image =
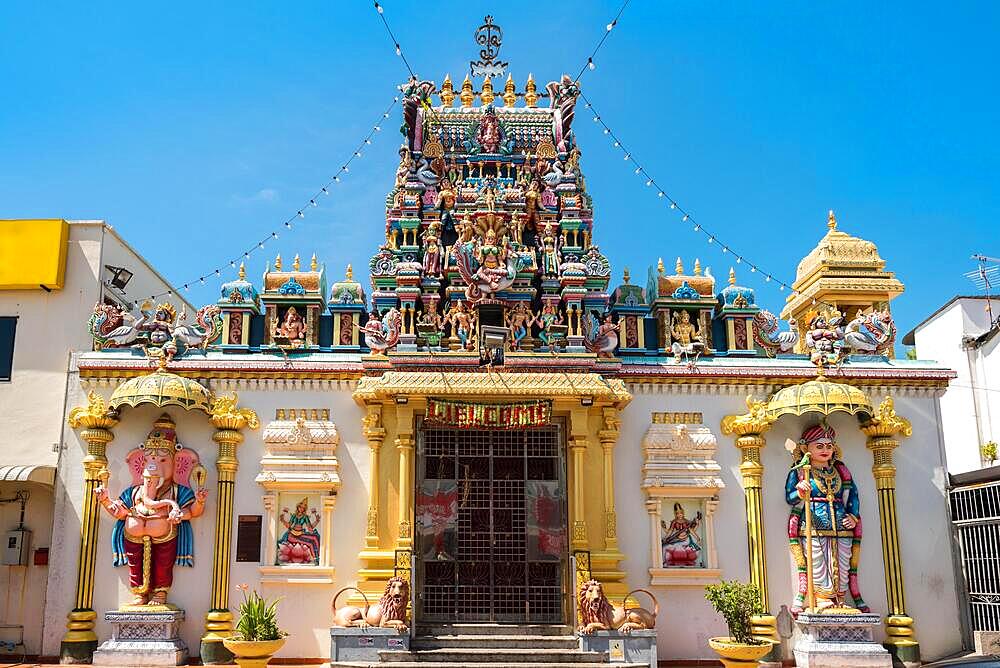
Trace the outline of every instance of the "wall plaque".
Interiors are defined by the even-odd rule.
[[[259,563],[261,551],[262,525],[262,515],[238,515],[236,562],[252,562]]]

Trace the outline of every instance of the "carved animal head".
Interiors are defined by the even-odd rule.
[[[405,621],[406,617],[406,609],[409,601],[410,595],[409,583],[403,577],[395,576],[388,580],[384,593],[380,600],[383,619]]]
[[[613,609],[604,592],[602,584],[594,579],[581,583],[578,594],[578,606],[584,625],[595,622],[602,623],[611,628],[613,620]]]

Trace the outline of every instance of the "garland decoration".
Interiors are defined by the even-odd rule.
[[[427,405],[427,414],[424,421],[432,425],[453,426],[464,428],[517,429],[542,427],[551,424],[552,402],[547,400],[496,404],[452,401],[429,398]]]

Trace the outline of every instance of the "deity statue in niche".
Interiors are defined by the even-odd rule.
[[[851,473],[841,459],[835,431],[824,422],[806,428],[793,451],[795,462],[787,477],[785,492],[787,503],[792,506],[788,523],[790,549],[798,571],[798,590],[791,610],[796,614],[806,608],[809,582],[808,568],[811,563],[811,580],[817,608],[848,607],[848,591],[855,607],[864,612],[870,611],[860,595],[857,572],[862,534],[859,495]],[[810,526],[806,527],[805,510],[806,502],[810,511]]]
[[[475,274],[475,278],[482,281],[495,291],[507,276],[506,257],[506,238],[502,241],[498,241],[496,231],[492,228],[486,231],[485,238],[477,244],[476,258],[481,265]]]
[[[671,334],[674,340],[671,347],[675,359],[679,361],[681,357],[700,354],[704,346],[701,334],[696,325],[692,323],[690,313],[684,309],[673,314],[672,321]]]
[[[483,115],[476,136],[476,140],[485,153],[494,154],[498,153],[500,148],[501,134],[499,120],[495,113],[495,110],[490,106]]]
[[[529,334],[531,325],[533,324],[535,317],[529,305],[525,301],[520,301],[506,316],[507,323],[510,333],[512,350],[518,350],[523,339]]]
[[[436,208],[440,210],[440,218],[445,230],[451,231],[455,225],[452,211],[453,211],[456,201],[456,194],[453,188],[450,180],[446,178],[441,181],[440,187],[435,204]]]
[[[441,262],[442,248],[440,242],[441,223],[435,221],[429,225],[423,236],[423,252],[424,252],[422,264],[425,277],[439,277],[441,273]]]
[[[559,254],[559,243],[558,228],[555,223],[551,222],[544,226],[543,232],[539,235],[537,242],[539,246],[541,257],[541,262],[539,268],[543,276],[558,276],[560,263]]]
[[[293,344],[301,344],[305,342],[306,328],[306,323],[294,306],[290,306],[286,312],[275,332],[276,336],[284,337]]]
[[[454,302],[444,320],[445,324],[450,324],[451,328],[452,336],[458,338],[460,342],[461,348],[469,350],[474,349],[475,343],[475,337],[476,317],[475,313],[467,310],[461,300]]]
[[[662,552],[662,564],[664,568],[685,567],[703,567],[702,551],[704,542],[698,532],[703,518],[703,513],[699,509],[692,520],[688,518],[684,506],[679,502],[674,502],[673,507],[673,519],[668,526],[666,520],[661,520],[662,536],[661,540]]]
[[[189,521],[203,514],[208,492],[203,486],[206,474],[196,452],[177,443],[175,425],[169,415],[165,414],[156,420],[144,443],[125,455],[134,482],[116,500],[110,497],[107,487],[108,471],[102,471],[102,483],[95,491],[97,499],[104,509],[117,519],[111,535],[114,567],[129,565],[129,585],[134,595],[131,605],[165,605],[172,582],[174,565],[193,567],[193,533]],[[192,475],[199,489],[193,490],[188,484]]]
[[[562,316],[558,309],[558,304],[551,301],[547,301],[543,303],[541,312],[537,315],[536,320],[540,328],[539,334],[539,338],[547,348],[549,352],[552,352],[555,341],[550,328],[555,325],[560,325],[563,321]]]
[[[309,509],[309,498],[302,498],[295,506],[294,512],[290,512],[288,507],[283,508],[278,520],[285,530],[277,542],[277,553],[276,560],[278,565],[293,564],[307,564],[318,565],[321,540],[320,533],[316,530],[321,518],[319,513],[315,508]]]

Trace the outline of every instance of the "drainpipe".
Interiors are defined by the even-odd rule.
[[[976,425],[978,444],[981,466],[985,465],[981,448],[984,442],[979,407],[979,398],[977,390],[977,376],[975,372],[975,367],[974,356],[976,349],[976,338],[968,335],[963,335],[961,344],[966,353],[969,372],[975,423]]]

